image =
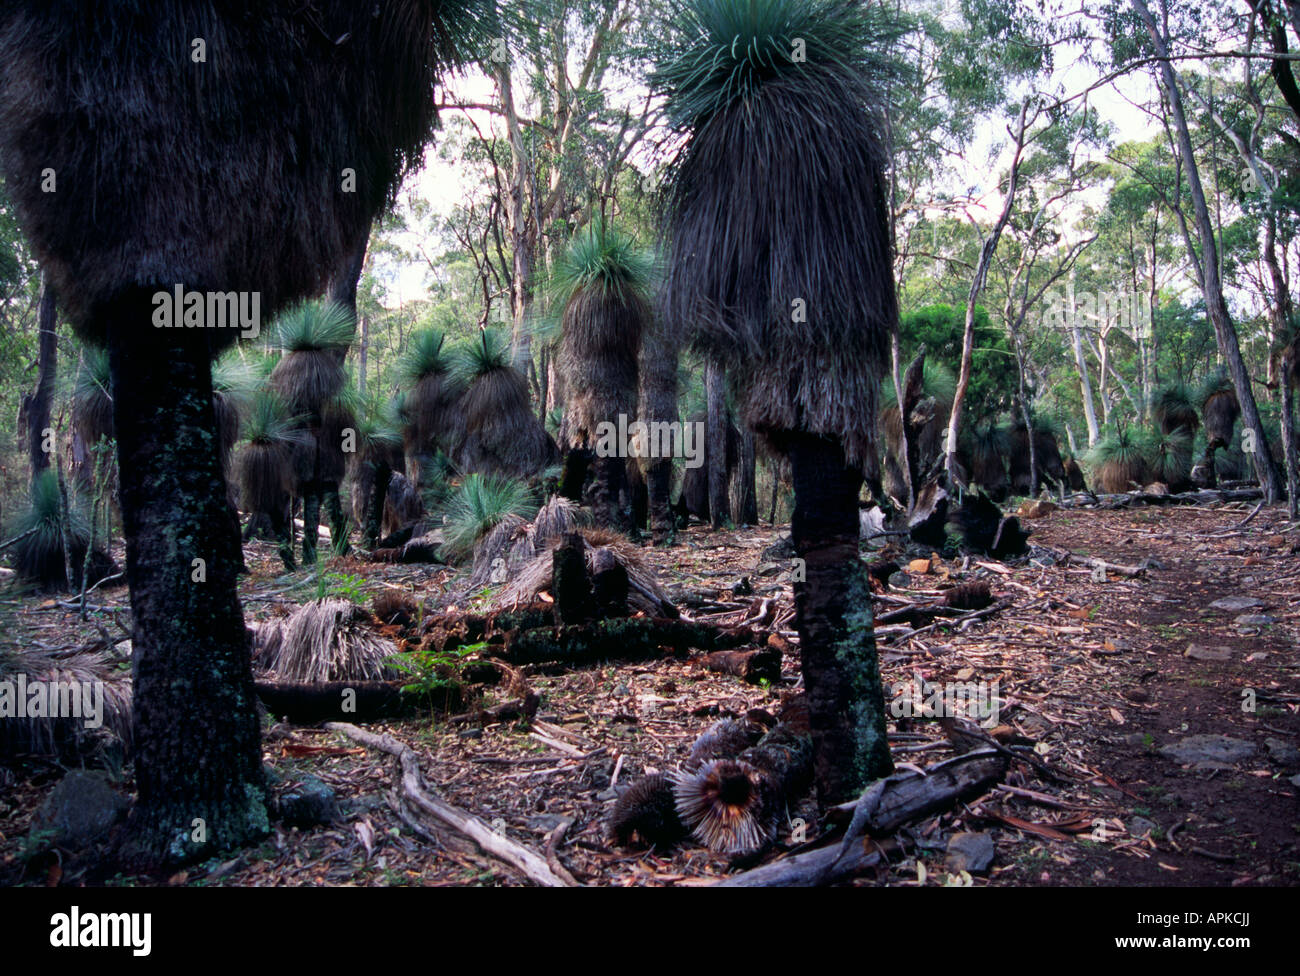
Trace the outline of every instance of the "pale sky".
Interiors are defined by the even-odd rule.
[[[995,180],[1010,162],[1005,120],[984,120],[963,161],[950,172],[946,188],[963,197],[967,188],[976,188],[973,211],[991,222],[1002,205]],[[1153,122],[1136,104],[1149,100],[1155,88],[1150,72],[1139,72],[1090,93],[1087,98],[1102,118],[1111,124],[1114,143],[1151,138],[1157,131]],[[428,149],[425,167],[408,179],[408,183],[443,216],[463,198],[476,179],[467,167],[439,160],[435,146]],[[381,260],[374,270],[389,287],[391,304],[399,305],[425,298],[431,274],[423,261],[401,264]],[[1082,62],[1078,47],[1058,50],[1056,68],[1044,90],[1073,94],[1086,88],[1100,76],[1095,68]],[[478,74],[454,82],[450,88],[461,100],[480,103],[494,100],[495,84],[484,75]],[[473,118],[482,129],[501,128],[500,120],[483,111],[473,111]],[[1098,186],[1087,202],[1098,207],[1104,200],[1105,188]],[[632,84],[631,97],[644,97],[644,85]],[[415,239],[397,240],[400,245],[415,251]]]

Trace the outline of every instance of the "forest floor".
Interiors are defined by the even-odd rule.
[[[1005,607],[987,618],[941,627],[880,648],[886,691],[901,682],[985,682],[995,688],[999,721],[1030,742],[1059,780],[1016,761],[1000,787],[909,827],[890,860],[855,885],[966,883],[944,863],[947,837],[961,831],[988,833],[996,847],[995,861],[974,885],[1300,885],[1300,534],[1281,508],[1264,509],[1244,525],[1251,505],[1056,511],[1032,522],[1031,557],[1003,564],[974,557],[935,562],[931,573],[895,573],[889,593],[916,599],[956,582],[985,579]],[[780,683],[759,688],[676,659],[529,675],[546,735],[519,723],[468,729],[427,719],[384,723],[382,729],[415,750],[428,788],[536,851],[548,845],[577,880],[592,885],[700,885],[728,875],[728,861],[688,841],[667,851],[615,847],[604,830],[616,789],[649,770],[675,769],[707,724],[760,706],[772,710],[798,682],[798,661],[787,654]],[[396,783],[395,760],[322,729],[274,724],[264,735],[266,761],[288,780],[310,773],[338,791],[340,814],[334,825],[304,830],[279,827],[260,846],[150,882],[182,885],[444,885],[525,883],[521,875],[467,845],[426,840],[406,827],[386,800]],[[765,561],[763,553],[788,526],[717,532],[691,527],[670,548],[642,550],[679,606],[740,618],[760,612],[776,627],[792,630],[792,596],[784,564]],[[9,762],[11,785],[0,793],[0,879],[18,880],[31,816],[63,768],[33,760]],[[387,587],[407,589],[436,609],[452,574],[438,566],[376,566],[348,558],[330,564],[330,586],[366,595]],[[313,583],[288,591],[269,546],[250,548],[251,575],[242,584],[250,618],[282,613],[317,595]],[[70,647],[97,634],[72,613],[33,598],[14,614],[19,639]],[[953,756],[952,745],[934,720],[901,718],[889,726],[895,761],[923,765]],[[1159,751],[1194,736],[1228,737],[1241,743],[1242,759],[1180,761]],[[1108,575],[1050,558],[1052,549],[1148,569],[1140,576]],[[807,797],[790,814],[804,820],[807,842],[817,842],[816,809]],[[800,846],[788,831],[767,860]],[[98,597],[99,605],[126,601],[120,590]],[[1212,606],[1226,597],[1243,598],[1236,610]],[[752,596],[732,594],[742,577],[753,586]]]

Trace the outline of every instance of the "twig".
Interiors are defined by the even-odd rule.
[[[511,865],[539,884],[552,887],[566,887],[572,884],[554,871],[544,858],[527,848],[494,831],[480,819],[453,806],[435,795],[427,794],[421,786],[418,762],[411,749],[388,735],[375,735],[348,723],[329,722],[324,725],[326,729],[339,733],[370,748],[385,752],[398,758],[401,768],[401,780],[405,797],[419,809],[473,840],[483,851]]]

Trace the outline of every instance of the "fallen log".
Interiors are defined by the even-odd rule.
[[[755,635],[748,627],[726,628],[668,618],[617,618],[576,625],[534,628],[509,634],[500,648],[493,648],[491,653],[512,664],[559,662],[569,665],[593,664],[609,660],[635,661],[656,659],[671,654],[677,657],[689,650],[711,651],[732,649],[754,643]]]
[[[332,722],[324,726],[370,748],[385,752],[399,759],[403,795],[420,811],[433,817],[440,823],[471,839],[482,851],[512,866],[540,885],[552,887],[572,886],[572,881],[558,875],[544,857],[498,833],[480,819],[450,804],[422,788],[420,771],[415,755],[408,747],[387,735],[377,735],[360,729],[350,723]]]
[[[728,650],[711,652],[696,660],[699,665],[712,672],[731,675],[751,684],[758,684],[764,681],[774,683],[780,679],[782,659],[781,651],[775,647],[769,646],[761,649],[732,651]]]
[[[404,681],[346,681],[312,682],[256,680],[254,686],[258,696],[272,715],[299,724],[311,724],[327,720],[372,721],[380,719],[405,717],[431,706],[430,696],[425,693],[408,693],[403,691]],[[463,707],[460,688],[447,688],[444,695],[434,697],[432,703],[435,708],[450,710]]]
[[[832,845],[789,857],[718,882],[719,887],[813,886],[834,883],[881,861],[882,855],[860,841],[860,834],[883,835],[896,831],[900,826],[983,793],[1006,774],[1008,759],[994,749],[979,750],[928,767],[923,773],[906,769],[872,784],[859,800],[829,808],[826,815],[832,823],[849,823],[844,839]]]
[[[1167,494],[1142,491],[1108,494],[1075,494],[1059,503],[1059,507],[1068,509],[1086,507],[1095,507],[1105,510],[1112,510],[1136,505],[1205,504],[1260,500],[1263,496],[1259,488],[1240,488],[1236,489],[1207,489]]]

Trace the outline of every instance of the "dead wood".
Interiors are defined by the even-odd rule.
[[[573,882],[558,875],[542,856],[496,832],[480,819],[455,807],[423,788],[418,762],[414,753],[410,748],[387,735],[377,735],[360,729],[350,723],[330,722],[326,727],[370,748],[385,752],[399,759],[403,795],[421,812],[434,818],[442,825],[470,838],[482,851],[510,865],[538,884],[551,887],[572,886]]]
[[[698,659],[698,664],[710,671],[731,675],[751,684],[758,684],[764,681],[775,682],[779,680],[781,672],[782,655],[779,649],[770,646],[761,649],[732,651],[728,650],[711,652]]]
[[[860,841],[861,834],[885,835],[910,822],[985,792],[1006,773],[1008,759],[993,749],[972,752],[928,767],[923,774],[913,770],[904,770],[872,784],[859,800],[833,807],[827,813],[832,822],[850,823],[843,840],[833,845],[783,859],[724,880],[716,886],[738,887],[811,886],[835,883],[880,862],[883,855]]]
[[[403,681],[345,681],[309,682],[258,680],[254,683],[258,696],[272,715],[297,724],[308,724],[344,718],[365,722],[408,716],[431,707],[443,711],[463,707],[463,692],[457,688],[442,689],[431,694],[403,692]]]
[[[609,660],[634,661],[662,658],[667,654],[680,655],[690,650],[710,651],[742,647],[755,641],[754,633],[748,628],[720,628],[705,624],[662,618],[617,618],[578,625],[536,628],[517,632],[507,637],[502,647],[491,652],[512,664],[561,662],[569,666],[591,664]]]
[[[464,725],[471,724],[485,727],[490,724],[514,721],[522,719],[530,721],[535,717],[541,699],[537,692],[530,690],[523,698],[513,699],[495,706],[475,710],[454,716],[448,720],[453,725]]]

